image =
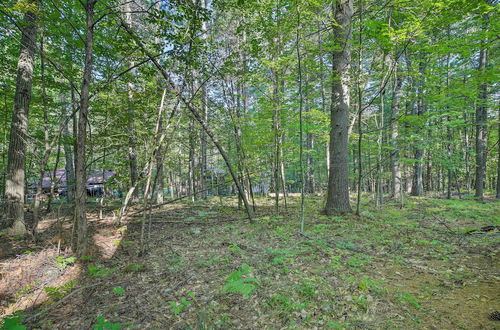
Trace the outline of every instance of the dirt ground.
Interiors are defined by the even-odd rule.
[[[120,224],[115,224],[113,215],[118,205],[107,206],[99,220],[97,206],[91,209],[89,219],[93,239],[91,253],[78,261],[70,254],[70,208],[59,208],[57,214],[48,214],[40,225],[41,236],[36,243],[29,238],[0,236],[0,314],[7,316],[18,310],[23,311],[22,319],[27,328],[38,329],[214,329],[283,329],[499,329],[500,325],[493,313],[500,311],[499,261],[498,256],[500,211],[500,201],[491,201],[481,204],[468,200],[448,201],[436,198],[409,199],[403,207],[389,203],[379,210],[368,202],[363,203],[362,217],[327,217],[320,214],[322,202],[320,198],[308,198],[306,202],[306,224],[304,233],[299,233],[298,199],[290,197],[286,211],[283,205],[279,216],[274,215],[273,199],[257,199],[257,218],[250,224],[234,199],[176,203],[152,211],[150,228],[148,214],[130,217]],[[145,253],[140,255],[140,233],[145,218]]]

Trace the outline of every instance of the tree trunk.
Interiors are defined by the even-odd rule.
[[[500,199],[500,105],[498,108],[498,134],[499,140],[497,144],[498,148],[498,153],[497,172],[497,177],[496,194],[496,198],[499,199]]]
[[[310,194],[314,194],[315,190],[314,175],[314,161],[313,157],[314,143],[314,135],[311,133],[306,133],[306,168],[305,189],[305,193]],[[306,113],[308,110],[306,108]]]
[[[46,85],[45,67],[44,46],[44,39],[42,33],[41,42],[41,78],[42,96],[41,94],[43,111],[44,143],[44,155],[40,164],[39,173],[39,178],[37,182],[35,195],[34,200],[33,215],[32,232],[35,233],[38,225],[39,219],[39,214],[41,202],[41,198],[43,191],[43,178],[45,173],[47,169],[47,165],[52,149],[50,145],[49,138],[48,108],[47,102]]]
[[[192,202],[194,202],[196,197],[195,196],[196,185],[195,184],[195,172],[194,172],[196,167],[195,160],[195,148],[194,131],[195,129],[194,124],[194,120],[193,118],[190,122],[189,137],[189,177],[188,175],[189,183],[189,191],[190,197]]]
[[[333,33],[338,49],[332,52],[333,59],[332,74],[332,97],[330,113],[330,164],[327,199],[324,212],[329,215],[351,213],[352,211],[349,199],[348,145],[349,108],[350,104],[349,91],[349,71],[351,58],[351,54],[349,42],[352,34],[351,26],[353,9],[353,5],[352,0],[342,0],[335,3],[334,23],[332,26]]]
[[[63,135],[64,139],[63,138],[64,143],[63,145],[65,156],[66,183],[67,191],[67,202],[70,203],[74,201],[75,177],[74,167],[73,152],[71,144],[67,142],[71,139],[71,135],[69,134],[68,123],[64,125]]]
[[[25,171],[29,106],[31,101],[36,33],[36,23],[37,17],[35,11],[30,10],[25,13],[17,70],[16,87],[9,145],[8,160],[5,189],[5,196],[6,200],[4,217],[0,225],[0,229],[9,228],[8,233],[15,235],[25,234],[27,230],[24,220]],[[36,1],[32,2],[36,5]]]
[[[411,191],[412,196],[423,196],[424,192],[423,183],[423,162],[424,150],[417,144],[414,153],[414,161],[415,159],[413,178],[412,190]],[[421,75],[417,91],[418,95],[417,104],[414,111],[414,115],[418,116],[422,116],[424,113],[424,90],[423,92],[424,84],[423,77],[425,70],[425,64],[424,59],[421,59],[419,66],[419,72]],[[422,130],[420,127],[418,130],[418,134],[421,134]]]
[[[476,109],[476,139],[475,143],[476,149],[476,164],[475,187],[475,195],[479,201],[483,201],[484,187],[486,172],[487,148],[487,120],[488,122],[487,113],[487,84],[484,77],[481,77],[482,83],[481,82]],[[481,44],[481,49],[479,55],[479,63],[478,70],[480,74],[484,74],[488,63],[488,52],[484,40]]]
[[[391,154],[392,181],[391,190],[391,194],[395,200],[401,200],[403,195],[402,186],[402,175],[399,160],[399,125],[398,123],[399,119],[400,101],[403,82],[403,77],[400,70],[396,70],[395,85],[394,84],[393,98],[391,108],[391,130],[390,134],[392,147]]]
[[[164,157],[166,149],[159,145],[156,157],[157,184],[156,182],[156,204],[163,204],[164,200],[164,167],[163,163],[164,161]],[[164,108],[167,89],[164,89],[163,92],[160,104],[160,110],[159,112],[161,117],[158,120],[158,135],[163,135],[163,108]]]
[[[135,129],[135,122],[134,99],[134,83],[129,81],[127,84],[128,99],[127,110],[129,127],[128,138],[128,153],[130,173],[130,183],[132,187],[135,186],[138,179],[137,158],[137,154],[136,147],[137,141]],[[131,11],[131,2],[127,1],[125,4],[125,21],[129,26],[133,26],[133,23]],[[139,200],[139,189],[135,189],[133,195],[132,199],[132,203],[137,203]],[[134,65],[134,61],[129,61],[128,65],[132,68]],[[132,69],[130,74],[135,75],[136,70]]]
[[[76,182],[75,202],[74,213],[74,225],[77,229],[72,232],[76,233],[76,241],[73,237],[73,248],[79,256],[85,255],[87,248],[87,239],[86,198],[87,195],[86,190],[87,177],[86,172],[86,131],[88,123],[89,93],[92,76],[93,45],[94,29],[94,6],[97,0],[87,0],[84,6],[86,13],[86,28],[85,57],[83,79],[80,96],[80,106],[76,146],[75,172]]]

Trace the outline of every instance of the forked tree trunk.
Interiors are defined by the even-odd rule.
[[[351,28],[353,9],[353,4],[352,0],[340,0],[335,3],[334,21],[332,24],[333,35],[338,47],[332,53],[333,58],[332,75],[332,99],[330,111],[330,160],[328,186],[327,199],[324,212],[328,215],[352,213],[349,197],[348,149],[348,137],[349,115],[350,100],[349,93],[349,71],[351,59],[351,54],[349,42],[351,38],[352,32]]]
[[[0,228],[9,228],[8,233],[16,235],[27,233],[24,217],[25,173],[28,121],[29,106],[32,92],[32,85],[34,62],[34,56],[36,36],[36,25],[37,17],[35,11],[30,10],[25,13],[17,71],[16,87],[9,145],[8,159],[5,189],[5,196],[6,200],[4,216],[0,224]],[[32,3],[37,5],[37,0]]]

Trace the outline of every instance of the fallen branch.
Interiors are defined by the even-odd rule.
[[[38,313],[30,317],[26,318],[26,322],[30,321],[35,320],[42,315],[48,312],[58,306],[63,302],[67,300],[71,297],[77,293],[86,289],[89,288],[97,286],[103,283],[103,281],[96,283],[82,287],[79,288],[74,290],[53,304],[42,310]]]

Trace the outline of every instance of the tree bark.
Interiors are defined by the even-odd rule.
[[[35,11],[27,11],[24,18],[19,57],[17,69],[16,87],[9,145],[8,160],[5,188],[5,196],[6,200],[4,217],[0,224],[0,229],[9,228],[8,232],[14,235],[25,234],[27,231],[24,216],[25,173],[28,121],[28,116],[32,90],[32,86],[34,62],[34,56],[37,26],[36,28],[37,17]],[[32,4],[37,5],[37,1],[33,1]]]
[[[44,155],[40,164],[39,173],[39,178],[36,185],[36,191],[34,199],[33,215],[32,232],[35,233],[39,220],[39,214],[41,202],[41,198],[43,191],[43,178],[45,173],[47,169],[47,165],[52,149],[50,145],[49,136],[48,110],[46,88],[45,63],[44,50],[44,46],[43,35],[42,33],[41,42],[41,80],[42,94],[41,96],[42,100],[43,114],[44,136]]]
[[[418,143],[414,151],[414,158],[415,162],[414,167],[412,188],[411,192],[412,196],[423,196],[424,192],[423,183],[423,161],[424,151]],[[418,95],[417,104],[413,114],[417,116],[423,116],[424,112],[424,90],[423,92],[424,84],[423,75],[425,71],[425,64],[424,59],[421,59],[419,66],[419,73],[422,75],[418,84],[418,89],[417,91]],[[422,129],[418,128],[418,134],[421,134]]]
[[[87,239],[86,198],[87,195],[86,190],[87,177],[86,172],[86,131],[88,123],[89,93],[92,76],[93,45],[94,29],[94,7],[97,0],[87,0],[84,6],[86,13],[86,28],[85,57],[83,78],[80,96],[80,106],[76,146],[75,173],[76,185],[74,215],[74,225],[77,229],[72,232],[76,233],[76,241],[73,237],[73,248],[79,256],[85,255],[87,248]]]
[[[332,99],[330,113],[330,163],[327,198],[326,206],[324,211],[327,215],[352,213],[349,198],[348,148],[348,137],[349,115],[350,100],[349,93],[349,71],[351,58],[351,54],[349,42],[352,34],[351,28],[353,9],[353,4],[352,0],[343,0],[335,2],[334,24],[332,24],[333,33],[338,49],[332,52],[333,59],[332,76]]]
[[[156,203],[161,205],[164,201],[164,164],[163,166],[164,159],[164,155],[166,151],[162,146],[158,146],[158,151],[156,157],[157,182],[156,187]],[[161,135],[163,132],[163,109],[165,105],[165,100],[167,91],[166,87],[163,92],[160,104],[160,110],[159,112],[161,117],[158,120],[158,135]]]
[[[64,143],[63,145],[65,156],[66,183],[67,189],[67,202],[71,204],[74,200],[74,188],[75,190],[74,184],[75,180],[74,163],[72,146],[68,141],[72,139],[72,135],[70,135],[68,127],[68,123],[66,123],[64,127],[63,135],[64,139],[63,138]]]
[[[496,194],[496,198],[499,199],[500,199],[500,106],[498,106],[498,134],[499,140],[497,144],[498,149],[498,153],[497,172],[497,177]]]
[[[487,85],[484,77],[481,77],[482,82],[479,89],[478,101],[476,107],[476,139],[475,143],[476,151],[476,164],[475,187],[475,195],[479,201],[483,201],[484,195],[484,186],[486,174],[487,148],[487,92],[488,94]],[[481,44],[479,56],[479,63],[478,70],[481,75],[483,75],[486,69],[488,61],[488,52],[484,40]]]
[[[399,160],[399,123],[398,125],[401,93],[403,82],[403,77],[400,70],[396,70],[395,85],[394,84],[393,98],[391,108],[391,132],[390,134],[392,147],[391,154],[392,181],[391,190],[392,197],[396,200],[401,200],[403,194],[402,187],[402,175]]]

